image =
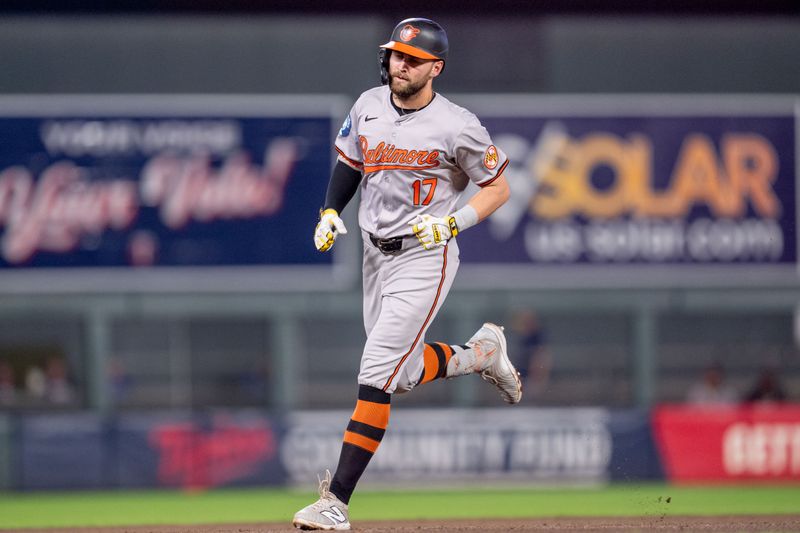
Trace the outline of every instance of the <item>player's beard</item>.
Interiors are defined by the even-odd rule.
[[[390,74],[390,81],[389,86],[392,93],[400,99],[407,99],[416,95],[426,86],[428,80],[424,79],[420,80],[416,83],[410,82],[404,86],[400,87],[396,86],[395,80],[400,78]]]

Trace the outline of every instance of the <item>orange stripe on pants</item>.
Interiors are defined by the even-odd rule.
[[[446,279],[447,257],[449,243],[443,247],[443,263],[441,271],[441,275],[434,300],[426,318],[418,332],[408,351],[404,354],[386,383],[382,389],[385,393],[409,355],[412,353],[427,325],[436,310],[437,303]]]

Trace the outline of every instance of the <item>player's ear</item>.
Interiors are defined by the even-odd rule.
[[[444,62],[440,60],[441,61],[436,61],[433,66],[431,73],[431,76],[434,77],[438,76],[442,71],[444,67]]]

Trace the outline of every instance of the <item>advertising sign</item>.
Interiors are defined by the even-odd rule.
[[[668,478],[675,481],[800,481],[800,406],[758,405],[750,407],[716,407],[662,406],[654,412],[654,431]]]
[[[399,411],[392,413],[391,426],[364,475],[365,481],[390,482],[406,481],[411,484],[460,480],[503,479],[531,482],[567,481],[582,482],[599,482],[607,480],[612,462],[614,437],[609,427],[610,413],[604,409],[498,409],[460,410],[456,409]],[[291,482],[306,484],[326,469],[333,469],[337,463],[344,428],[350,415],[349,411],[293,413],[288,419],[288,427],[281,446],[280,458]]]
[[[201,289],[290,289],[322,277],[330,283],[334,255],[317,253],[311,238],[334,158],[331,142],[343,114],[340,101],[333,97],[75,97],[0,98],[0,290],[24,287],[45,290]],[[318,275],[296,276],[298,268]]]
[[[299,412],[279,417],[247,409],[200,412],[161,410],[104,417],[94,413],[59,413],[24,416],[10,428],[8,455],[13,459],[5,482],[10,489],[133,488],[173,488],[198,491],[218,487],[312,485],[326,469],[335,470],[350,410]],[[501,408],[493,409],[418,409],[393,412],[391,426],[363,477],[368,482],[421,486],[432,483],[452,484],[461,481],[505,480],[531,484],[568,482],[599,483],[614,480],[662,479],[663,472],[652,441],[648,412],[639,410]],[[753,468],[753,459],[742,459],[741,450],[755,449],[742,430],[731,438],[732,468]],[[787,455],[794,465],[798,456]]]
[[[257,412],[237,411],[221,411],[207,414],[166,414],[126,415],[118,418],[116,445],[121,486],[171,487],[195,490],[222,486],[275,485],[283,483],[285,475],[277,460],[280,437],[280,423]]]
[[[285,483],[285,473],[277,459],[282,430],[280,421],[254,411],[239,410],[199,413],[158,411],[145,414],[132,414],[106,418],[93,413],[54,414],[19,417],[19,432],[13,440],[19,460],[12,471],[12,488],[27,489],[123,488],[152,487],[200,490],[223,486],[278,485]]]
[[[16,478],[17,489],[93,489],[106,487],[113,483],[113,455],[108,445],[108,428],[103,418],[91,413],[70,413],[66,414],[36,414],[19,418],[18,433],[14,441],[18,451],[15,456],[18,460],[13,473]]]
[[[735,281],[757,283],[796,278],[797,252],[796,229],[797,119],[793,100],[656,97],[583,97],[505,99],[489,97],[464,100],[477,113],[495,141],[509,156],[510,164],[504,173],[511,188],[511,199],[484,224],[470,230],[469,237],[460,242],[463,278],[487,280],[486,272],[504,272],[489,278],[498,284],[527,285],[688,284]]]

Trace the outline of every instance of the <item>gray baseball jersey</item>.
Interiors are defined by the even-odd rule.
[[[410,390],[416,384],[422,371],[424,335],[447,295],[458,267],[458,248],[454,238],[443,248],[424,251],[413,236],[409,222],[417,215],[447,216],[455,210],[459,198],[470,180],[479,186],[486,186],[500,176],[507,163],[506,155],[493,144],[488,133],[472,113],[437,94],[428,106],[413,113],[401,115],[392,104],[389,86],[381,86],[367,91],[357,100],[339,133],[336,143],[339,159],[362,172],[360,188],[359,224],[363,232],[365,252],[363,261],[364,321],[368,337],[362,357],[358,383],[390,392]],[[369,235],[379,238],[405,237],[402,251],[387,255],[378,250],[370,240]]]

